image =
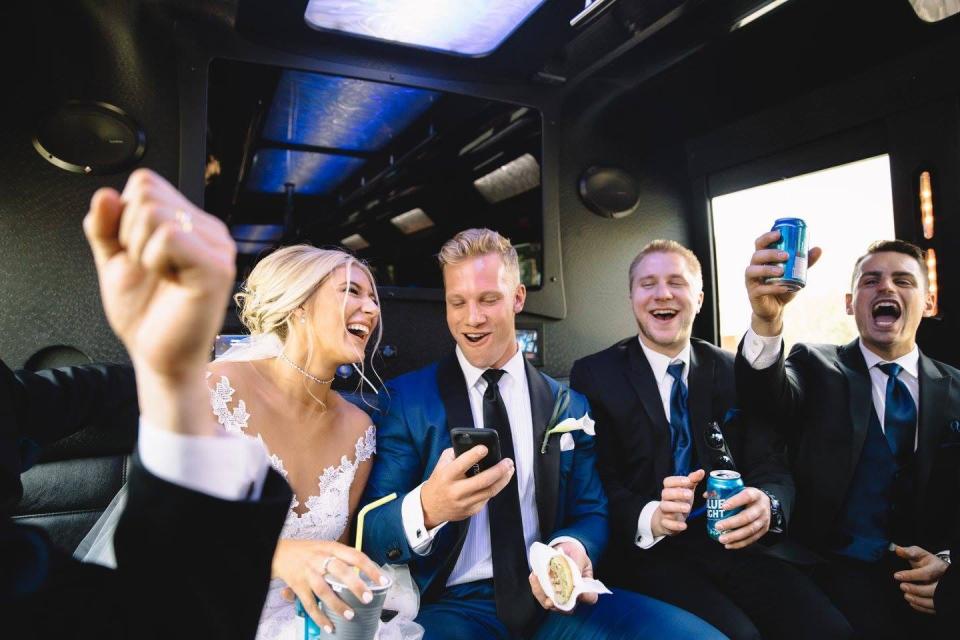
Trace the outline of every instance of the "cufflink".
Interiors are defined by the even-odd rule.
[[[416,535],[418,539],[421,537],[422,537],[422,531],[421,529],[417,529],[416,531]]]

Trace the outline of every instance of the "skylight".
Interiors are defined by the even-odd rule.
[[[483,56],[492,52],[546,0],[354,0],[347,2],[340,0],[310,0],[305,11],[305,20],[310,27],[320,30],[331,30],[374,39],[471,56]]]
[[[527,153],[505,164],[474,181],[474,186],[486,200],[492,204],[508,199],[535,188],[540,185],[540,165],[531,154]]]
[[[282,73],[263,131],[263,137],[274,142],[314,146],[356,152],[368,152],[377,151],[410,125],[432,105],[438,96],[436,92],[427,90],[356,79],[287,70]]]
[[[285,183],[293,183],[296,195],[323,195],[331,191],[364,164],[364,160],[359,158],[318,153],[269,148],[259,150],[254,156],[247,185],[248,190],[270,193],[285,193]]]

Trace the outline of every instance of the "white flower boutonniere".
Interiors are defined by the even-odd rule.
[[[557,396],[550,424],[544,435],[540,451],[541,455],[546,453],[550,436],[556,434],[562,434],[581,430],[591,436],[595,436],[595,421],[586,413],[579,418],[569,417],[557,423],[558,418],[566,409],[569,404],[569,391],[564,387]]]

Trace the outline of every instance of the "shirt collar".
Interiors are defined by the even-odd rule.
[[[474,388],[486,370],[473,366],[467,359],[458,344],[455,350],[457,358],[466,381],[468,389]],[[519,381],[525,379],[525,364],[522,352],[518,349],[516,353],[512,356],[502,368],[506,374]]]
[[[918,378],[919,358],[919,348],[915,345],[913,349],[908,353],[893,361],[901,366],[905,372],[911,374],[914,378]],[[869,370],[881,363],[888,362],[869,349],[863,344],[862,340],[857,340],[868,369]]]
[[[668,374],[667,370],[670,364],[678,360],[683,361],[685,364],[683,373],[685,377],[689,371],[690,359],[690,343],[688,342],[680,353],[673,357],[670,357],[648,348],[638,336],[638,340],[645,356],[653,371],[655,379],[660,384]]]

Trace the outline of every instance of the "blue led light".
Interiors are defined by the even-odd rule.
[[[495,49],[546,0],[349,0],[310,0],[305,11],[305,20],[311,28],[339,31],[370,38],[473,56],[487,55]]]
[[[439,95],[434,91],[361,80],[288,70],[282,73],[263,131],[263,137],[271,141],[364,152],[377,151],[406,128],[429,108]]]
[[[271,193],[284,193],[286,182],[294,183],[295,193],[299,195],[322,195],[328,193],[344,181],[364,164],[364,160],[354,157],[278,149],[261,149],[254,156],[247,185],[247,190]]]

